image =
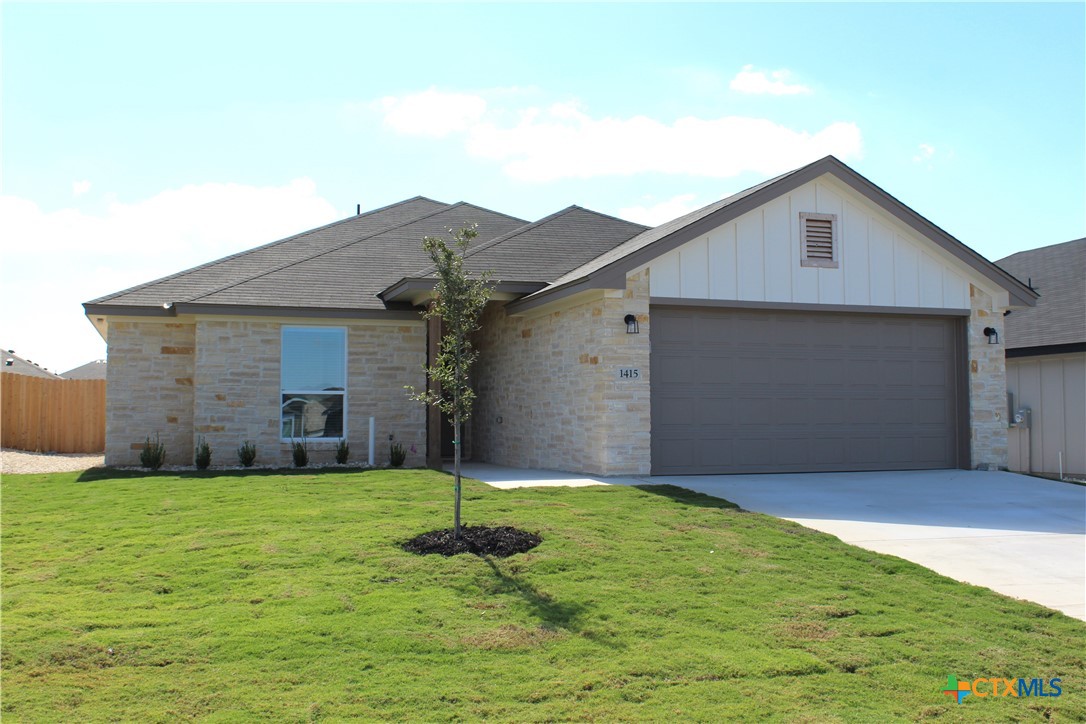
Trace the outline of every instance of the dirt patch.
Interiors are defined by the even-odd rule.
[[[496,629],[462,639],[462,643],[475,648],[494,650],[499,649],[510,649],[536,647],[561,637],[560,632],[541,626],[534,628],[526,628],[514,625],[503,625]]]
[[[436,530],[419,535],[403,544],[404,550],[421,555],[434,554],[449,556],[467,553],[483,556],[487,555],[502,558],[525,552],[539,545],[542,541],[541,536],[508,526],[493,527],[481,526],[471,526],[461,528],[461,537],[457,540],[453,535],[453,529]]]

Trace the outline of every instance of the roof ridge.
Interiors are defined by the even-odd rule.
[[[617,216],[597,211],[589,208],[574,204],[569,208],[573,209],[574,208],[601,217],[629,224],[633,226],[639,226],[646,231],[655,227],[627,220]]]
[[[101,303],[107,300],[147,288],[165,281],[173,280],[220,263],[274,247],[330,228],[419,200],[441,204],[445,203],[420,195],[365,212],[334,221],[324,225],[288,236],[253,248],[247,249],[168,275],[90,300],[87,304],[94,304]],[[447,208],[451,205],[445,204]]]
[[[520,221],[518,222],[528,223],[526,219],[514,216],[469,202],[461,201],[451,205],[453,207],[461,205],[470,206],[485,212],[510,219],[514,221]]]
[[[527,223],[505,234],[478,245],[464,253],[464,259],[472,257],[477,253],[481,252],[526,232],[563,215],[578,207],[572,205],[542,218],[534,222]],[[432,264],[420,269],[410,276],[417,278],[425,277],[437,269]]]
[[[309,256],[279,266],[239,280],[193,297],[185,301],[192,302],[222,292],[226,290],[284,270],[296,265],[308,262],[328,254],[333,253],[388,232],[417,222],[468,204],[461,201],[404,222],[387,227]]]

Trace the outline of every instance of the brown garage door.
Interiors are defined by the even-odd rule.
[[[961,322],[954,318],[654,306],[651,311],[652,474],[836,471],[951,468],[959,466]]]

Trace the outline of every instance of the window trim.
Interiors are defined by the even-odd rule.
[[[349,383],[349,329],[344,326],[320,325],[282,325],[280,331],[280,380],[278,398],[279,416],[278,429],[281,443],[290,443],[301,440],[316,443],[338,443],[347,439],[349,431],[348,391]],[[316,390],[288,389],[284,386],[284,365],[283,361],[284,339],[287,332],[293,330],[315,330],[313,329],[341,331],[343,338],[343,379],[344,385],[342,390]],[[337,437],[327,437],[313,438],[299,437],[292,438],[282,437],[283,425],[283,395],[342,395],[343,418],[341,435]]]
[[[840,264],[839,224],[837,214],[809,212],[800,212],[800,267],[827,268],[839,268]],[[808,258],[807,223],[808,219],[829,221],[831,233],[831,258]]]

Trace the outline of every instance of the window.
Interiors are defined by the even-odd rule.
[[[314,327],[283,327],[282,333],[281,388],[281,435],[283,439],[342,439],[346,431],[346,330],[342,328]]]
[[[837,218],[835,214],[825,214],[804,212],[800,214],[801,228],[801,266],[810,267],[839,268]]]

